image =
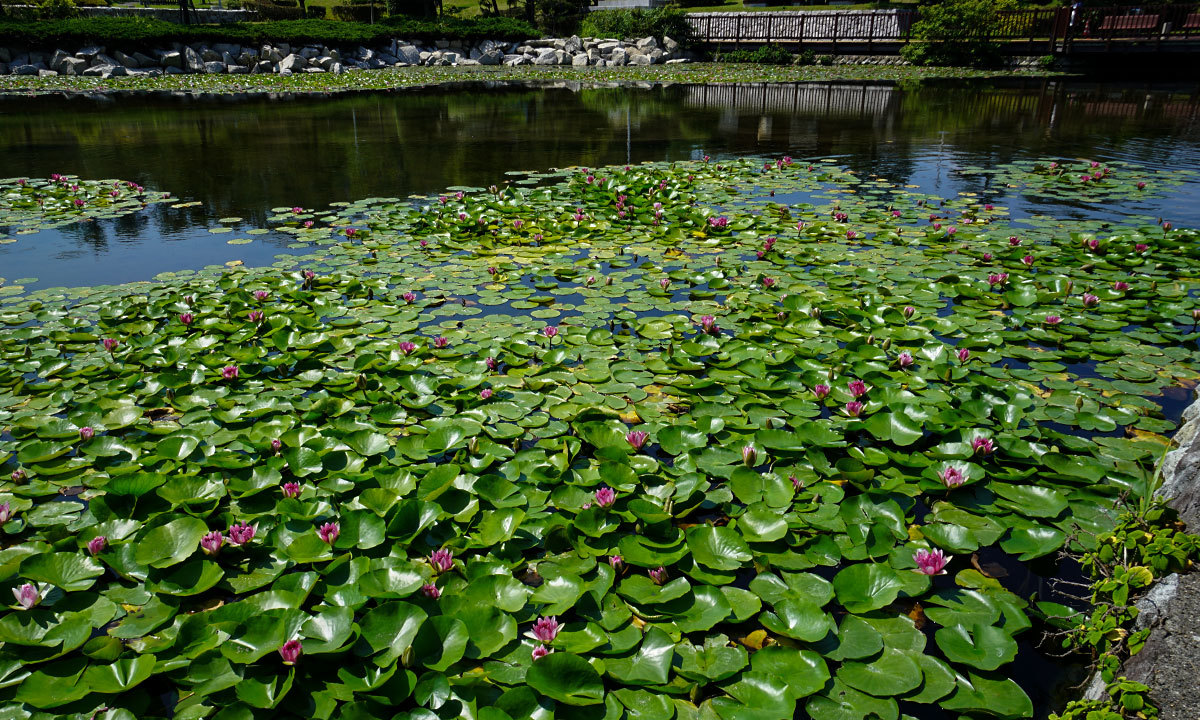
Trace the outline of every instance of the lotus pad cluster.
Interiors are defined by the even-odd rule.
[[[1174,426],[1160,407],[1162,392],[1195,381],[1200,251],[1195,232],[1135,221],[1119,230],[1088,222],[1027,224],[1012,220],[998,198],[936,199],[837,167],[782,158],[657,164],[548,173],[491,189],[457,188],[421,203],[376,198],[326,211],[280,207],[274,223],[318,252],[269,267],[174,275],[163,282],[6,296],[0,303],[1,582],[15,600],[0,616],[0,701],[9,717],[200,718],[720,718],[724,720],[1032,717],[1035,708],[1015,669],[1044,624],[1021,578],[1055,574],[1057,552],[1094,547],[1094,534],[1111,527],[1122,496],[1142,496]],[[1119,168],[1109,203],[1137,196],[1138,170]]]
[[[164,193],[147,192],[138,183],[113,180],[82,180],[76,177],[56,174],[47,179],[14,178],[0,181],[0,244],[14,242],[15,238],[4,237],[8,233],[23,235],[88,220],[117,217],[141,210],[150,204],[164,201],[169,196]]]

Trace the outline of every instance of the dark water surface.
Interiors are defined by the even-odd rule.
[[[435,193],[451,185],[484,186],[505,181],[505,171],[747,154],[835,157],[858,172],[912,184],[947,198],[965,190],[984,193],[1011,206],[1015,215],[1095,216],[1109,211],[1008,197],[979,177],[956,176],[955,168],[1050,156],[1121,160],[1162,167],[1200,170],[1200,92],[1194,87],[1153,87],[1023,79],[996,83],[701,85],[607,88],[481,84],[460,87],[332,96],[106,96],[0,97],[0,177],[46,176],[53,172],[129,180],[203,205],[183,210],[160,206],[134,216],[23,236],[0,247],[0,279],[39,278],[30,287],[87,285],[149,279],[161,271],[191,269],[234,260],[267,265],[291,241],[283,234],[259,235],[247,246],[226,243],[250,227],[263,226],[272,207],[325,208],[330,202]],[[1189,183],[1169,198],[1149,200],[1135,212],[1169,216],[1177,225],[1200,225],[1200,185]],[[206,232],[230,215],[247,220],[233,235]]]

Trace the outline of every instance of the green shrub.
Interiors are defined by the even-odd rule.
[[[325,6],[308,4],[310,5],[306,5],[305,12],[307,18],[320,20],[326,18],[328,8]]]
[[[650,36],[658,38],[667,36],[683,45],[690,43],[693,37],[693,31],[686,19],[686,14],[677,8],[664,7],[646,11],[639,9],[598,11],[589,13],[583,21],[580,32],[585,36],[630,39]]]
[[[333,7],[332,12],[335,19],[346,22],[371,23],[382,19],[386,9],[382,3],[375,5],[357,4],[343,5]]]
[[[77,9],[75,3],[71,0],[42,0],[38,6],[38,14],[39,18],[48,19],[61,19],[73,17],[77,14]]]
[[[739,49],[715,53],[713,57],[714,61],[725,63],[744,63],[768,65],[790,65],[799,60],[798,64],[812,64],[812,55],[811,51],[803,58],[794,57],[792,53],[781,46],[772,44],[762,46],[752,49]],[[802,62],[806,58],[808,62]]]
[[[998,11],[1010,8],[1013,0],[946,0],[941,3],[921,6],[919,18],[912,30],[913,41],[901,49],[901,56],[915,65],[932,66],[994,66],[1001,62],[1001,46],[990,38],[999,27]]]
[[[246,9],[254,11],[261,20],[282,21],[303,19],[305,16],[305,11],[298,7],[293,6],[289,7],[271,2],[249,2],[245,5]]]
[[[580,32],[581,24],[588,12],[588,0],[538,0],[536,7],[538,28],[549,35],[562,37],[572,35]]]
[[[526,22],[510,18],[428,21],[405,17],[393,17],[375,25],[314,19],[189,26],[153,19],[121,17],[117,18],[73,18],[62,20],[28,22],[0,21],[0,45],[23,47],[81,46],[98,41],[116,49],[159,46],[172,42],[237,42],[251,46],[262,42],[319,43],[334,46],[380,44],[397,37],[421,41],[441,39],[475,41],[485,39],[520,40],[538,36],[536,29]]]

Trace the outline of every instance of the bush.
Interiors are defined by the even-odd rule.
[[[369,4],[338,5],[331,9],[335,19],[346,22],[370,23],[381,20],[385,12],[385,7],[381,4],[373,6]]]
[[[307,18],[321,20],[326,18],[328,8],[325,6],[308,4],[310,5],[306,5],[305,12]]]
[[[693,31],[686,19],[686,14],[676,8],[663,7],[647,11],[639,9],[627,10],[611,10],[591,12],[583,21],[580,33],[586,36],[630,39],[650,36],[657,38],[667,36],[683,45],[689,44],[693,37]]]
[[[538,28],[551,35],[560,37],[572,35],[579,32],[583,21],[588,13],[588,0],[538,0],[536,5]]]
[[[63,20],[28,22],[0,21],[0,46],[40,48],[101,43],[113,48],[155,47],[174,42],[227,42],[253,45],[265,42],[285,42],[293,44],[319,43],[334,46],[381,44],[395,37],[424,41],[439,39],[475,41],[485,39],[520,40],[538,36],[537,30],[525,22],[509,18],[491,18],[472,20],[427,21],[404,17],[392,18],[375,25],[314,19],[185,26],[165,21],[141,18],[117,17],[113,18],[74,18]]]
[[[781,46],[773,45],[764,45],[754,49],[740,49],[715,53],[713,57],[714,61],[725,63],[744,63],[770,65],[791,65],[796,59],[792,53]],[[808,62],[799,64],[812,64],[812,55],[810,50],[806,57]]]
[[[901,49],[901,56],[915,65],[938,66],[994,66],[1001,62],[1000,45],[988,38],[998,29],[999,19],[997,12],[1013,6],[1011,0],[946,0],[938,4],[921,6],[919,18],[912,30],[913,41]]]
[[[305,18],[305,11],[298,7],[293,6],[289,7],[270,2],[248,2],[245,6],[246,9],[254,11],[261,20],[275,21],[298,20]]]
[[[72,0],[43,0],[38,6],[37,16],[42,19],[61,19],[73,17],[78,14],[76,6]]]

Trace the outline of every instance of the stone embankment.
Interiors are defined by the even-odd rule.
[[[69,52],[63,49],[39,50],[0,48],[0,74],[51,76],[55,75],[108,77],[132,75],[193,74],[256,74],[332,73],[393,67],[486,65],[613,66],[687,63],[688,57],[676,42],[669,37],[626,40],[575,37],[508,42],[486,40],[474,45],[442,40],[429,45],[395,39],[383,47],[336,48],[318,44],[295,46],[285,43],[268,43],[255,48],[233,44],[177,44],[144,52],[92,46]]]

